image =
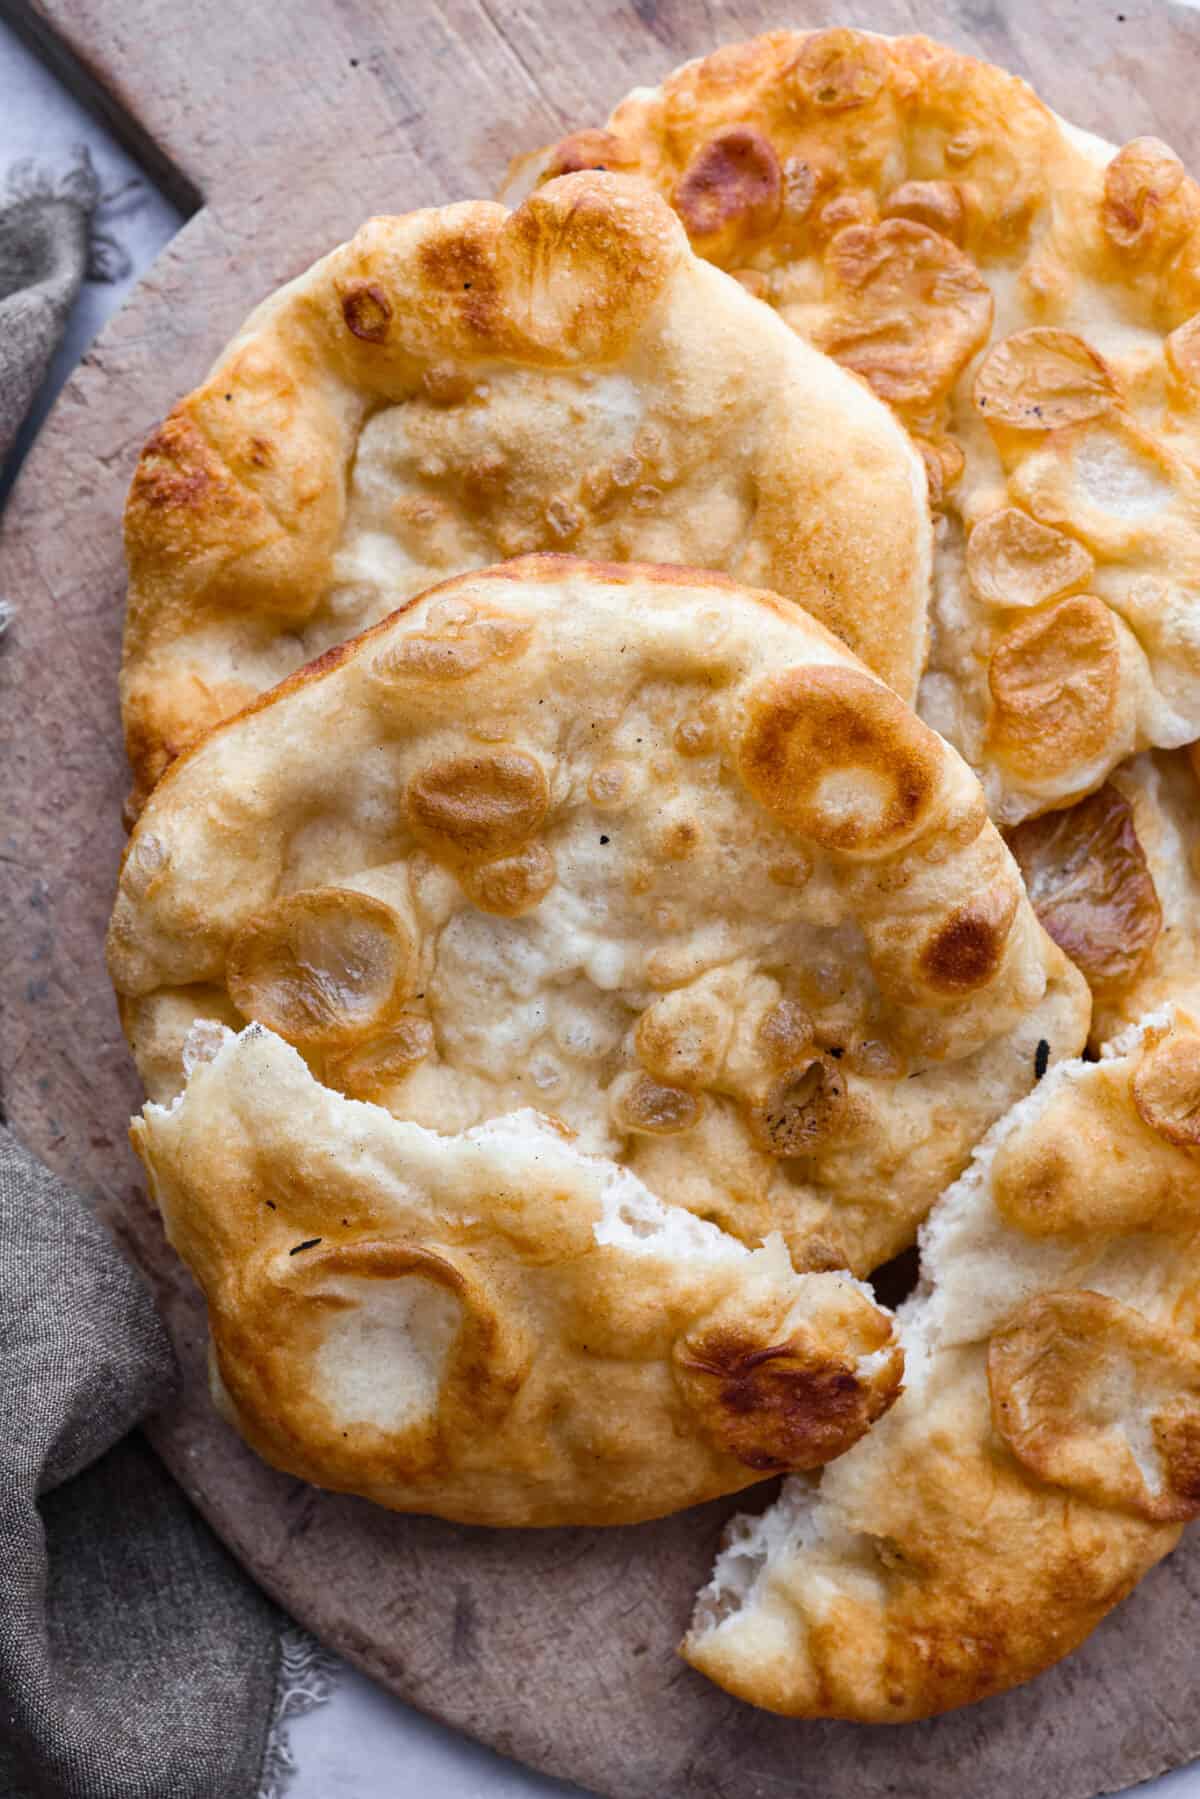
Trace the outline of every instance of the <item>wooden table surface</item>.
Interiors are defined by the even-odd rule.
[[[731,1501],[636,1530],[491,1533],[396,1516],[309,1488],[264,1468],[214,1418],[204,1390],[202,1307],[160,1239],[125,1142],[125,1121],[140,1099],[104,975],[100,950],[122,837],[119,812],[127,781],[114,698],[123,588],[119,524],[124,491],[141,440],[178,394],[194,383],[255,301],[376,213],[493,192],[511,154],[603,117],[623,92],[722,42],[775,25],[849,23],[890,32],[925,30],[1025,74],[1062,115],[1114,141],[1153,131],[1200,169],[1200,14],[1156,0],[937,0],[924,7],[877,0],[835,20],[805,0],[783,13],[756,0],[512,0],[270,0],[10,0],[8,16],[74,58],[74,72],[193,215],[67,387],[21,476],[0,537],[0,589],[20,610],[0,666],[0,1100],[17,1135],[95,1200],[155,1280],[185,1370],[184,1399],[154,1430],[158,1450],[236,1554],[292,1612],[401,1696],[517,1758],[621,1799],[819,1799],[957,1799],[964,1791],[1038,1799],[1090,1799],[1200,1754],[1200,1537],[1163,1564],[1078,1655],[1025,1690],[925,1726],[877,1729],[782,1722],[728,1699],[672,1655]]]

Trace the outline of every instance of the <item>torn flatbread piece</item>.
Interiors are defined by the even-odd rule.
[[[812,1467],[847,1448],[896,1397],[902,1365],[888,1318],[856,1280],[830,1273],[795,1275],[779,1237],[754,1251],[682,1210],[661,1204],[627,1169],[581,1153],[555,1125],[527,1110],[444,1136],[319,1085],[297,1052],[258,1024],[234,1034],[201,1024],[190,1041],[188,1086],[170,1109],[149,1104],[131,1132],[171,1241],[202,1286],[209,1310],[214,1390],[221,1407],[265,1460],[299,1477],[385,1505],[477,1524],[515,1526],[634,1523],[740,1488],[782,1469]]]
[[[793,1480],[763,1517],[736,1520],[683,1647],[687,1660],[739,1697],[790,1715],[889,1723],[915,1719],[980,1700],[1029,1679],[1070,1652],[1177,1542],[1184,1523],[1200,1513],[1200,1030],[1189,1016],[1168,1010],[1123,1033],[1098,1061],[1062,1063],[984,1139],[967,1173],[939,1200],[922,1233],[921,1285],[897,1316],[906,1362],[905,1393],[875,1431],[814,1483]]]

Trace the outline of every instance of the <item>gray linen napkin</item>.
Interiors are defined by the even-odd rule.
[[[0,1129],[0,1799],[247,1799],[276,1787],[291,1758],[271,1736],[272,1721],[286,1706],[295,1646],[281,1639],[282,1617],[242,1574],[133,1430],[138,1422],[169,1401],[177,1377],[172,1353],[148,1291],[102,1227],[73,1194]],[[84,272],[96,185],[85,157],[71,176],[52,182],[23,166],[7,186],[16,197],[0,207],[0,462],[44,374]]]
[[[0,462],[6,454],[45,373],[77,293],[87,264],[90,218],[98,198],[97,181],[89,159],[84,154],[66,174],[53,180],[25,161],[11,168],[6,179],[7,199],[0,204]]]
[[[246,1580],[130,1428],[170,1398],[176,1375],[171,1351],[148,1291],[103,1228],[58,1180],[0,1130],[0,1726],[0,1791],[9,1799],[64,1795],[86,1799],[232,1799],[257,1794],[276,1699],[280,1615]]]

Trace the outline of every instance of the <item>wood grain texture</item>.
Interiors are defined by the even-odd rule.
[[[186,1372],[183,1403],[155,1426],[157,1447],[204,1512],[260,1581],[301,1619],[397,1693],[508,1754],[621,1799],[779,1799],[958,1799],[964,1790],[1034,1799],[1089,1799],[1200,1754],[1200,1673],[1193,1647],[1200,1595],[1200,1536],[1189,1540],[1072,1660],[1024,1690],[930,1725],[878,1729],[785,1723],[740,1705],[689,1672],[672,1654],[730,1502],[635,1530],[495,1534],[398,1517],[308,1488],[262,1467],[214,1418],[203,1385],[203,1314],[188,1280],[164,1248],[125,1144],[125,1120],[139,1097],[103,971],[100,951],[121,841],[120,806],[127,784],[114,698],[123,588],[118,519],[139,442],[177,395],[193,383],[254,302],[376,212],[492,192],[510,154],[602,117],[631,84],[655,80],[685,57],[774,24],[830,22],[809,0],[780,12],[757,1],[452,0],[398,5],[376,0],[42,0],[40,14],[201,194],[203,203],[69,384],[21,477],[0,538],[0,588],[20,609],[0,666],[0,1090],[17,1135],[93,1197],[155,1280]],[[879,0],[845,21],[889,31],[925,30],[1026,74],[1063,115],[1114,140],[1153,130],[1200,168],[1200,14],[1136,0],[941,0],[923,7]]]

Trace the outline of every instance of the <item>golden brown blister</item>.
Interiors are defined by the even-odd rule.
[[[1200,736],[1200,505],[1195,450],[1200,388],[1200,190],[1165,144],[1141,137],[1118,151],[1063,124],[1017,78],[922,37],[887,38],[840,27],[811,33],[779,31],[716,51],[621,101],[602,132],[583,131],[514,165],[508,192],[518,194],[566,169],[601,165],[648,183],[675,207],[697,252],[726,268],[806,338],[862,376],[907,426],[926,462],[938,530],[932,644],[920,710],[980,771],[993,815],[1007,825],[1085,796],[1135,750],[1176,747]],[[1059,607],[1029,619],[1027,607]]]
[[[984,1140],[969,1171],[939,1200],[923,1230],[921,1284],[897,1316],[906,1358],[906,1392],[870,1435],[812,1484],[791,1483],[763,1518],[737,1520],[683,1648],[689,1661],[740,1697],[788,1714],[891,1723],[926,1716],[1003,1692],[1065,1656],[1177,1541],[1182,1523],[1200,1514],[1200,1030],[1190,1017],[1166,1011],[1127,1031],[1097,1062],[1064,1062]]]
[[[130,839],[108,949],[124,1021],[153,1100],[179,1091],[187,1004],[209,1021],[259,1020],[297,1046],[319,1079],[435,1130],[461,1130],[524,1105],[559,1116],[588,1149],[624,1163],[658,1192],[752,1245],[778,1229],[800,1267],[848,1267],[861,1275],[907,1245],[934,1196],[962,1167],[982,1130],[1033,1083],[1039,1063],[1080,1049],[1089,1009],[1082,979],[1040,929],[970,771],[923,722],[814,621],[782,600],[697,572],[537,557],[459,578],[426,595],[207,737],[165,776]]]
[[[1007,835],[1042,924],[1087,977],[1093,996],[1092,1042],[1096,1047],[1149,1011],[1174,1001],[1200,1016],[1200,952],[1197,929],[1200,912],[1200,781],[1187,751],[1146,753],[1119,766],[1102,788],[1071,807],[1023,823]]]
[[[367,222],[354,238],[258,307],[200,387],[180,401],[142,450],[124,521],[130,580],[121,697],[137,807],[172,756],[198,733],[436,581],[507,557],[544,551],[700,565],[779,591],[809,607],[910,700],[925,656],[931,543],[921,463],[884,408],[691,252],[667,205],[605,173],[579,172],[533,196],[515,213],[482,201]],[[502,626],[405,646],[414,666],[433,656],[447,681],[516,652]]]
[[[525,1111],[459,1135],[439,1135],[322,1087],[282,1039],[257,1026],[193,1043],[190,1081],[174,1109],[148,1105],[131,1133],[171,1239],[204,1290],[211,1329],[214,1396],[249,1441],[272,1464],[328,1488],[358,1493],[386,1506],[493,1526],[635,1523],[743,1487],[774,1472],[814,1467],[847,1448],[896,1398],[903,1366],[887,1317],[858,1283],[831,1273],[795,1275],[779,1239],[756,1252],[657,1199],[615,1164],[581,1154],[551,1122]]]
[[[995,1431],[1019,1461],[1036,1479],[1076,1492],[1095,1504],[1134,1513],[1156,1522],[1185,1522],[1200,1513],[1200,1347],[1174,1330],[1153,1324],[1137,1311],[1099,1293],[1078,1291],[1043,1295],[1019,1309],[989,1341],[988,1378]],[[1147,1474],[1156,1466],[1161,1472],[1153,1485]]]
[[[314,1049],[371,1039],[396,1016],[412,987],[413,946],[411,934],[396,911],[370,896],[331,886],[293,894],[247,919],[229,945],[225,977],[229,995],[238,1011],[282,1033],[289,1041]]]

